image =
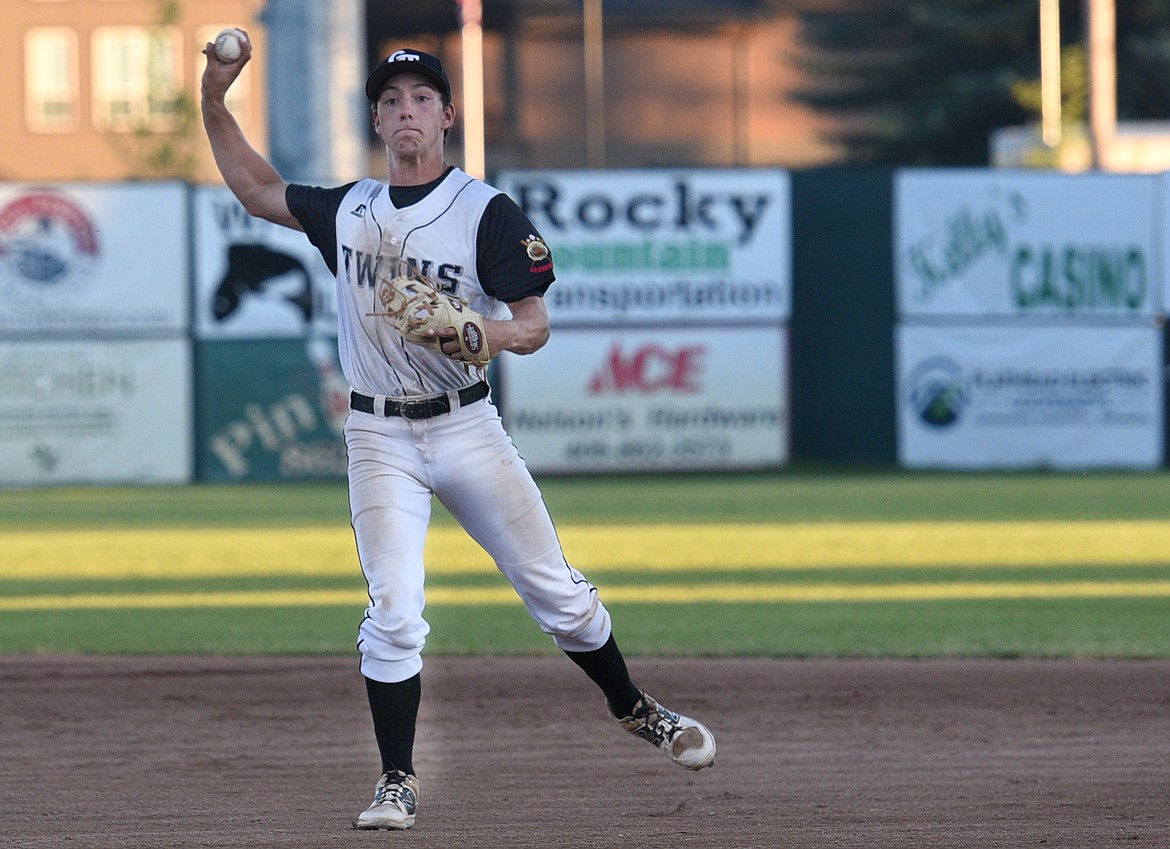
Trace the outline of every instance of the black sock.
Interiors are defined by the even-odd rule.
[[[381,758],[383,772],[398,770],[414,775],[412,759],[416,724],[421,697],[421,674],[417,674],[411,678],[397,683],[385,683],[366,678],[366,686],[377,743]]]
[[[566,655],[587,674],[587,675],[603,692],[610,710],[615,716],[622,717],[632,714],[634,705],[641,697],[642,693],[631,681],[624,659],[612,633],[607,642],[598,650],[583,652],[565,651]]]

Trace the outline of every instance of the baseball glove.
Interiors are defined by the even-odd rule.
[[[468,303],[439,289],[433,282],[414,272],[380,279],[376,291],[376,312],[371,314],[385,317],[408,341],[440,351],[448,327],[454,327],[464,361],[479,366],[487,365],[490,358],[482,316],[471,309]],[[428,328],[438,330],[443,335],[433,336],[423,335]]]

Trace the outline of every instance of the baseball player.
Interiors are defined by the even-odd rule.
[[[374,130],[387,149],[388,183],[365,179],[330,189],[285,183],[269,163],[250,146],[224,103],[225,93],[253,53],[247,41],[238,61],[209,59],[201,82],[204,126],[223,179],[250,214],[305,232],[337,277],[340,363],[352,390],[345,430],[352,525],[370,599],[357,641],[382,768],[372,804],[357,817],[355,828],[411,828],[421,792],[412,756],[428,625],[424,618],[424,544],[433,494],[487,552],[517,591],[533,619],[602,691],[610,713],[624,729],[648,741],[682,767],[697,770],[713,764],[716,746],[704,725],[667,709],[632,683],[596,588],[566,560],[540,492],[502,424],[485,379],[488,360],[502,351],[531,355],[550,337],[544,294],[555,278],[549,249],[525,214],[506,195],[445,162],[444,140],[456,118],[448,78],[438,57],[414,50],[398,50],[374,68],[366,83]]]

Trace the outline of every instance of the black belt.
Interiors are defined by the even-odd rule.
[[[386,398],[383,413],[386,417],[399,416],[409,419],[425,419],[451,412],[450,397],[446,394],[432,396],[402,401]],[[485,398],[490,390],[486,381],[480,381],[458,391],[459,406],[463,407]],[[375,410],[375,398],[351,390],[350,406],[353,410],[373,414]]]

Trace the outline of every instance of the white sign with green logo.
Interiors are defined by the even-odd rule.
[[[909,468],[1004,469],[1157,468],[1163,454],[1163,380],[1161,330],[1152,326],[1031,326],[1024,332],[1017,326],[948,326],[902,325],[896,334],[899,463]]]
[[[552,249],[557,280],[546,297],[551,320],[556,324],[639,323],[786,321],[791,312],[791,222],[789,174],[775,169],[662,169],[642,170],[503,172],[496,184],[519,203]]]
[[[897,303],[901,316],[1150,317],[1159,309],[1161,232],[1158,223],[1158,176],[946,169],[924,169],[899,171],[894,184],[894,254]]]

